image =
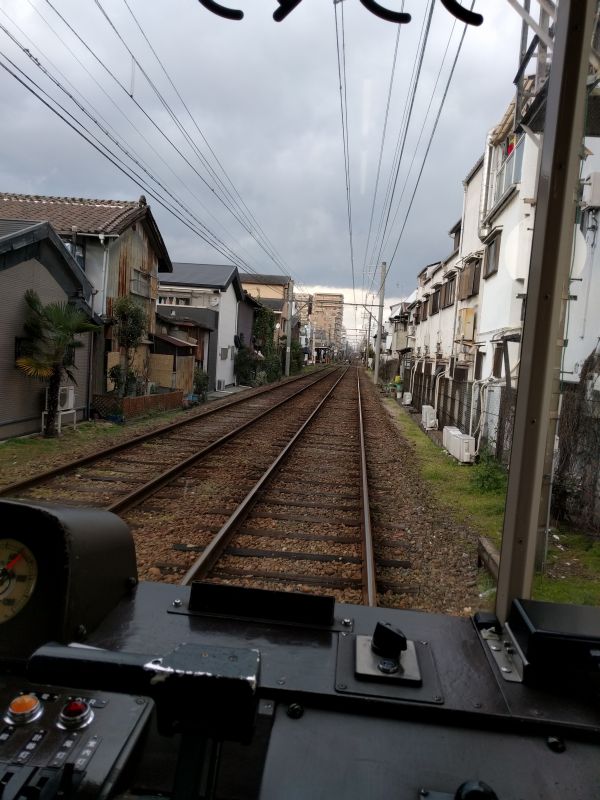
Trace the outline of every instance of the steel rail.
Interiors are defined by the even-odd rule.
[[[300,375],[286,380],[274,386],[270,385],[258,388],[253,394],[244,393],[228,402],[213,408],[203,409],[202,411],[154,430],[100,450],[38,474],[24,480],[12,483],[0,488],[0,496],[9,496],[16,491],[21,491],[85,465],[138,445],[183,426],[187,425],[248,400],[276,390],[295,382],[307,376]],[[307,388],[324,379],[333,370],[319,370],[319,377],[307,385]]]
[[[328,372],[318,379],[300,388],[274,405],[218,438],[187,458],[164,471],[154,478],[138,487],[113,503],[105,507],[105,510],[117,513],[135,506],[154,493],[163,486],[169,483],[178,475],[200,460],[206,455],[248,428],[261,419],[312,387],[333,373]]]
[[[260,491],[270,479],[290,452],[298,440],[332,394],[346,374],[349,368],[346,368],[340,377],[335,383],[301,426],[237,507],[233,513],[216,534],[213,539],[183,577],[180,585],[188,585],[194,581],[206,577],[230,542],[238,524],[244,521]]]
[[[365,442],[359,372],[357,371],[358,411],[358,421],[360,438],[361,472],[361,521],[362,543],[363,604],[372,607],[377,606],[377,597],[376,574],[370,514],[370,508],[368,486],[368,479]]]

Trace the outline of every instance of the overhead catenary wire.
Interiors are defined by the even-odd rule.
[[[346,200],[349,242],[353,300],[356,301],[355,292],[355,275],[351,191],[349,134],[348,125],[347,89],[346,74],[345,36],[343,0],[341,4],[340,24],[338,18],[337,7],[339,0],[333,0],[334,12],[339,89],[342,135],[346,192]],[[342,44],[340,49],[340,26],[341,32]]]
[[[394,52],[391,69],[383,127],[377,167],[375,184],[373,194],[367,237],[364,253],[362,275],[362,289],[364,293],[366,281],[367,258],[372,229],[374,215],[379,185],[383,155],[386,137],[391,99],[395,75],[400,36],[402,25],[397,25],[397,31]],[[405,2],[402,0],[400,12],[404,11]]]
[[[64,92],[67,96],[116,146],[164,192],[169,196],[180,209],[180,212],[191,218],[203,229],[206,234],[228,250],[239,262],[252,269],[239,255],[223,242],[157,178],[104,127],[100,124],[98,120],[53,76],[49,72],[34,55],[29,52],[0,22],[0,28],[35,64],[58,88]],[[83,127],[79,121],[53,98],[45,92],[43,93],[54,102],[78,124]],[[105,144],[103,143],[86,128],[86,132],[93,137],[96,142],[108,150]],[[40,91],[44,91],[30,77],[26,76]],[[25,76],[25,73],[21,70],[11,61],[14,67]],[[121,159],[117,158],[118,162],[124,166],[128,166]],[[135,173],[138,179],[141,177]]]
[[[19,72],[25,77],[21,77],[0,61],[0,66],[70,128],[81,137],[140,188],[146,192],[171,214],[226,258],[232,259],[232,254],[223,249],[206,235],[198,230],[188,221],[182,217],[151,188],[146,185],[141,179],[128,170],[126,166],[99,141],[93,141],[96,137],[86,129],[84,125],[76,120],[72,123],[67,117],[72,115],[57,102],[51,98],[46,101],[41,94],[49,95],[30,78],[9,58],[1,52],[0,57],[7,61]],[[51,99],[64,113],[63,115],[50,103]],[[38,89],[40,93],[26,83],[25,79]],[[240,266],[236,259],[236,266]]]
[[[452,65],[440,103],[438,110],[417,178],[396,244],[388,263],[386,274],[389,270],[397,253],[413,204],[426,163],[445,102],[447,96],[462,47],[468,26],[465,23]],[[472,0],[470,10],[472,10],[475,4],[475,0]]]
[[[414,148],[412,158],[409,166],[407,170],[402,188],[396,204],[396,209],[385,241],[382,245],[382,250],[386,247],[391,237],[408,182],[426,126],[427,121],[435,96],[449,49],[454,31],[457,24],[455,20],[452,26],[440,65],[423,120],[423,124],[420,129],[418,138]]]
[[[183,187],[224,232],[234,240],[234,235],[212,212],[201,199],[180,176],[176,173],[168,162],[139,128],[129,114],[125,113],[116,101],[89,69],[31,0],[27,0],[29,5],[54,35],[66,51],[70,54],[123,118]],[[38,45],[34,43],[27,34],[4,10],[0,9],[4,15],[11,23],[30,43],[34,45],[46,60],[54,69],[73,89],[103,123],[117,136],[120,136],[115,129],[106,119],[74,85],[69,79],[51,60]],[[148,169],[152,169],[141,156],[137,155],[138,160]],[[125,141],[124,137],[120,135],[121,140]],[[238,242],[238,247],[242,246]]]
[[[231,189],[247,213],[248,218],[253,222],[255,227],[278,260],[282,268],[291,274],[289,269],[273,244],[269,239],[261,226],[245,202],[241,194],[233,182],[219,158],[203,132],[171,77],[136,16],[127,0],[123,0],[135,24],[143,37],[177,96],[195,128],[202,139]]]
[[[50,0],[45,0],[47,4],[71,33],[110,77],[136,106],[147,120],[158,132],[161,136],[181,157],[190,168],[211,191],[216,194],[210,185],[184,154],[135,98],[130,95],[129,91],[100,57],[95,52],[69,21],[55,6]],[[229,255],[216,247],[216,249],[229,260],[233,261],[236,266],[240,266],[245,271],[252,274],[261,274],[241,257]],[[207,209],[208,213],[221,225],[223,224]],[[197,233],[190,225],[186,223],[187,227]],[[139,185],[138,181],[134,182]]]
[[[423,62],[428,42],[432,18],[436,0],[430,0],[428,9],[425,14],[420,39],[417,58],[413,67],[413,73],[402,120],[395,153],[377,234],[374,241],[374,247],[371,260],[371,264],[378,264],[382,254],[382,245],[387,231],[396,188],[406,144],[408,133],[412,119],[415,100],[419,86]],[[373,288],[374,274],[369,288]]]
[[[94,0],[95,4],[146,80],[159,101],[171,119],[211,177],[218,189],[205,182],[220,201],[236,219],[239,223],[273,262],[279,270],[285,274],[285,268],[280,264],[267,245],[257,233],[244,210],[221,179],[178,117],[132,50],[99,0]]]
[[[352,280],[353,292],[355,288],[353,254],[352,223],[351,188],[348,127],[347,106],[346,72],[345,51],[344,15],[343,2],[341,4],[341,25],[338,19],[337,5],[339,1],[334,0],[334,11],[336,42],[338,81],[343,151],[345,180],[346,204],[352,273]],[[342,44],[340,48],[340,30],[341,29]]]
[[[96,53],[59,10],[55,6],[51,0],[46,0],[46,2],[54,12],[77,39],[103,69],[120,88],[131,100],[164,140],[172,147],[209,190],[240,223],[240,221],[233,210],[229,207],[227,203],[214,188],[198,170],[190,160],[165,132],[164,130],[152,117],[129,91],[125,85],[119,80],[113,72]],[[256,272],[253,268],[249,271]]]

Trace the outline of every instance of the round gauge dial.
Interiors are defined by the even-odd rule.
[[[30,549],[22,543],[13,539],[0,539],[0,624],[6,622],[12,618],[25,606],[32,594],[37,580],[38,570],[36,559]]]

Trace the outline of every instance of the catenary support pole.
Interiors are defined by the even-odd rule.
[[[513,598],[530,598],[540,517],[539,500],[545,476],[544,464],[547,436],[555,428],[550,419],[553,395],[558,389],[563,331],[560,326],[562,296],[568,281],[578,190],[580,153],[583,140],[588,68],[596,0],[561,0],[558,9],[552,65],[548,85],[545,121],[528,287],[527,308],[523,332],[520,372],[496,601],[496,613],[502,622],[506,620]]]
[[[379,376],[380,356],[382,336],[383,312],[384,302],[385,284],[387,268],[386,262],[382,262],[380,269],[381,273],[379,297],[378,317],[374,365],[374,384],[378,383]]]
[[[287,378],[290,374],[291,348],[292,326],[293,302],[293,287],[294,285],[293,280],[289,280],[287,287],[288,296],[287,299],[287,310],[286,333],[286,344],[285,367],[285,375]]]

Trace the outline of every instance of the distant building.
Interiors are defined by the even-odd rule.
[[[162,307],[174,306],[176,311],[198,309],[206,309],[218,312],[218,323],[216,365],[214,372],[203,361],[204,369],[214,381],[217,389],[222,389],[235,383],[234,364],[238,331],[238,303],[243,300],[244,296],[237,269],[234,265],[197,264],[193,263],[174,263],[173,274],[160,283],[159,296],[159,306],[162,314]],[[206,353],[209,348],[209,336],[206,340]]]
[[[343,316],[344,298],[343,294],[315,293],[313,297],[311,321],[315,330],[315,348],[327,348],[336,353],[342,351],[343,331]]]
[[[276,341],[285,334],[287,328],[289,291],[293,291],[293,285],[290,276],[248,273],[240,273],[240,279],[243,289],[263,306],[271,310],[275,314],[277,327],[275,334]]]

